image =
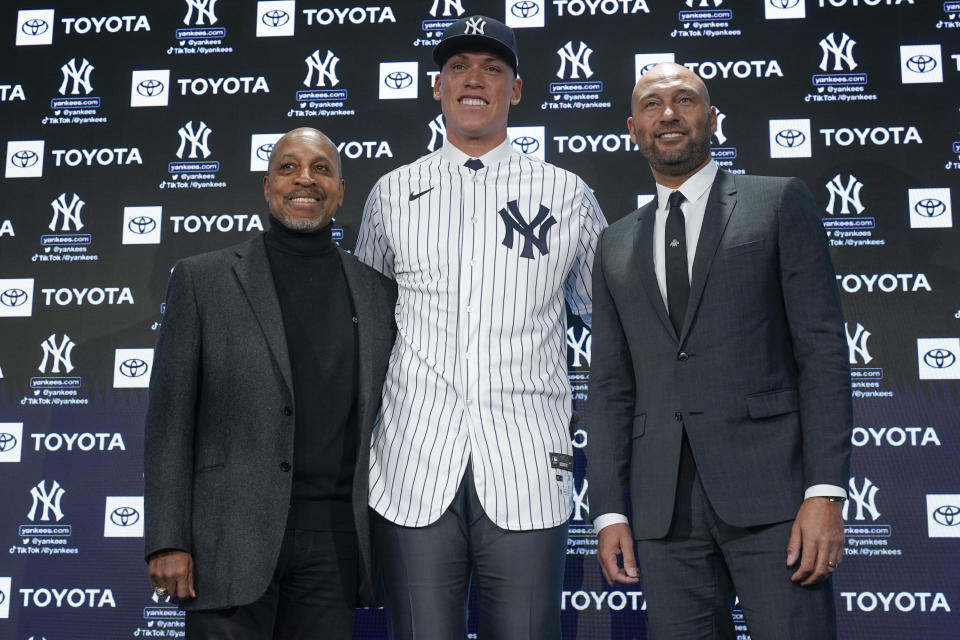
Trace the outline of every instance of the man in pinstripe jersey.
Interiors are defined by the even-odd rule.
[[[433,57],[442,68],[433,88],[447,122],[444,147],[384,176],[374,187],[366,204],[356,252],[359,259],[397,280],[399,293],[396,317],[398,328],[372,443],[369,504],[373,510],[374,543],[382,565],[392,638],[447,640],[466,637],[464,604],[471,575],[479,591],[479,631],[483,638],[559,639],[559,610],[568,519],[571,513],[572,453],[569,435],[570,391],[566,376],[564,300],[589,323],[592,263],[597,236],[606,223],[590,190],[577,176],[514,150],[507,138],[508,109],[522,97],[514,33],[506,26],[482,15],[459,19],[445,31]]]

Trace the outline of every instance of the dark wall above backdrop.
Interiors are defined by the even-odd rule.
[[[960,607],[960,470],[960,272],[951,196],[960,188],[960,1],[904,0],[418,0],[393,3],[199,0],[155,2],[17,0],[0,8],[0,144],[5,160],[0,203],[0,479],[0,639],[91,640],[178,637],[183,619],[173,603],[151,598],[143,548],[142,435],[147,386],[168,273],[178,258],[240,242],[268,225],[261,181],[271,144],[288,129],[307,125],[325,131],[339,145],[348,192],[335,226],[343,247],[352,247],[366,196],[379,176],[442,145],[444,124],[430,88],[436,72],[430,53],[444,27],[461,15],[484,14],[504,21],[518,31],[523,98],[511,112],[513,146],[581,175],[612,222],[653,196],[653,178],[626,131],[631,86],[650,64],[669,59],[684,64],[704,78],[720,114],[712,155],[725,170],[740,173],[801,176],[815,195],[829,239],[846,316],[855,410],[845,561],[835,582],[841,638],[861,640],[956,637],[954,608]],[[576,481],[563,604],[565,639],[645,639],[643,588],[606,587],[598,569],[583,471],[590,455],[588,423],[576,433]],[[575,402],[586,400],[590,360],[590,330],[570,320],[568,357]],[[385,638],[381,611],[363,611],[358,618],[356,638]]]

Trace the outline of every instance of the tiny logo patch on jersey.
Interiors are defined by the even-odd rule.
[[[572,455],[552,452],[549,454],[551,466],[553,468],[572,472],[574,469],[574,460]]]
[[[434,188],[432,187],[415,194],[411,193],[409,196],[409,200],[410,202],[414,201],[431,191]]]

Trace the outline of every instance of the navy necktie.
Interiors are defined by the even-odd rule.
[[[472,158],[464,163],[464,167],[465,166],[470,169],[475,171],[480,169],[484,166],[481,160]]]
[[[686,312],[690,288],[688,272],[687,251],[685,236],[685,222],[681,207],[684,197],[679,191],[674,191],[668,196],[669,210],[665,225],[664,243],[665,269],[668,309],[669,315],[678,337],[680,336]]]

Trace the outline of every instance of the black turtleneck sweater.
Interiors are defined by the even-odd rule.
[[[356,460],[357,435],[356,392],[356,338],[353,308],[340,257],[329,226],[313,232],[301,232],[288,229],[271,216],[271,227],[263,236],[280,305],[293,379],[295,426],[292,497],[288,528],[349,531],[355,528],[352,512],[352,481]]]

